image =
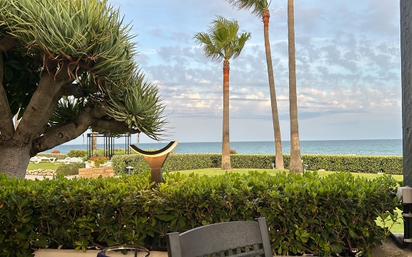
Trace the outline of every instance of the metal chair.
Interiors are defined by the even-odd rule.
[[[97,257],[109,257],[111,256],[107,254],[110,252],[113,252],[120,251],[124,253],[126,250],[126,252],[131,251],[134,253],[134,257],[139,257],[137,256],[143,257],[147,257],[150,255],[150,251],[147,249],[143,247],[133,246],[115,246],[111,247],[108,247],[100,251],[97,255]]]
[[[168,253],[169,257],[203,257],[207,256],[232,257],[241,257],[258,256],[271,257],[272,255],[268,230],[265,218],[261,217],[254,221],[238,221],[213,224],[200,227],[181,233],[176,232],[168,234]]]

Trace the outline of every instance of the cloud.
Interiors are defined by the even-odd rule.
[[[296,0],[296,11],[297,67],[300,117],[302,124],[310,127],[301,126],[303,135],[309,138],[313,135],[323,135],[314,129],[324,127],[337,132],[327,132],[338,137],[342,133],[352,133],[348,137],[356,138],[366,134],[368,130],[377,129],[375,135],[399,135],[400,125],[397,118],[400,112],[400,67],[399,30],[399,1],[387,0],[310,1]],[[239,11],[231,7],[226,1],[216,0],[207,1],[193,0],[145,0],[137,2],[133,0],[110,0],[123,12],[134,27],[140,54],[137,58],[137,62],[147,74],[149,79],[158,84],[162,98],[167,106],[168,116],[173,122],[177,134],[181,133],[180,124],[189,124],[185,119],[193,120],[197,117],[204,119],[217,120],[221,119],[222,91],[222,64],[207,59],[192,38],[195,33],[207,30],[210,23],[217,15],[238,19],[242,30],[252,32],[252,39],[246,46],[240,57],[231,63],[231,117],[240,122],[248,119],[249,122],[237,123],[249,127],[253,119],[266,128],[270,128],[271,114],[261,19],[245,11]],[[271,8],[271,32],[272,52],[276,78],[276,86],[283,130],[287,136],[288,110],[288,50],[286,4],[273,1]],[[381,134],[376,125],[379,120],[392,120],[394,129],[382,128]],[[363,125],[356,131],[339,129],[349,122]],[[270,131],[264,135],[272,135]]]

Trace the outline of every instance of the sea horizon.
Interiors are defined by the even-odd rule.
[[[402,156],[402,139],[359,139],[345,140],[337,139],[335,140],[301,140],[301,146],[302,154],[338,155],[388,156]],[[274,141],[233,141],[230,148],[234,150],[239,154],[274,154]],[[176,153],[189,154],[216,153],[221,153],[221,142],[180,142],[175,151]],[[87,143],[82,144],[64,144],[53,149],[65,154],[72,150],[87,150]],[[160,142],[158,143],[139,143],[139,147],[148,150],[155,150],[165,146],[168,142]],[[286,155],[290,150],[290,141],[286,140],[283,143],[283,150]],[[124,142],[120,143],[116,142],[115,149],[123,149],[126,147]],[[98,143],[98,148],[104,148],[103,144]],[[132,140],[132,144],[137,143]]]

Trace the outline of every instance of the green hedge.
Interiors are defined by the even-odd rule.
[[[75,163],[73,164],[67,164],[59,166],[56,170],[56,175],[59,176],[79,175],[79,169],[85,167],[85,164],[83,163]]]
[[[314,155],[307,155],[303,157],[305,168],[309,170],[317,170],[322,169],[330,171],[343,171],[350,172],[373,173],[383,172],[389,174],[402,174],[402,157],[380,157],[358,156],[336,156]],[[221,166],[221,156],[217,154],[175,154],[170,156],[165,164],[164,171],[190,170],[194,169],[217,168]],[[232,166],[234,168],[271,169],[274,161],[274,156],[266,155],[241,155],[237,154],[231,156]],[[112,157],[113,166],[116,172],[124,172],[126,166],[133,166],[135,172],[150,171],[142,156],[136,155],[120,155]],[[286,168],[289,164],[289,156],[284,156]]]
[[[81,150],[72,150],[66,155],[69,157],[86,157],[87,155],[87,151]]]
[[[322,178],[318,174],[292,175],[282,174],[273,175],[253,173],[248,175],[230,174],[215,177],[175,174],[166,175],[166,183],[154,188],[149,182],[148,175],[92,180],[83,179],[77,180],[58,179],[41,181],[11,180],[0,176],[0,256],[29,256],[35,248],[71,248],[84,249],[94,245],[109,246],[119,244],[139,244],[154,249],[164,249],[166,233],[173,231],[183,231],[206,224],[234,220],[252,220],[263,215],[267,218],[273,250],[278,254],[295,254],[312,253],[316,255],[328,256],[338,254],[345,256],[350,246],[361,250],[366,253],[386,236],[387,231],[376,225],[375,218],[380,217],[386,218],[400,204],[395,196],[396,184],[390,177],[384,176],[371,180],[357,178],[346,173],[339,173]]]

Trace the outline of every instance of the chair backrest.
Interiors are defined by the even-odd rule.
[[[190,230],[180,234],[176,232],[168,234],[168,251],[169,257],[201,257],[208,256],[225,257],[234,256],[239,257],[260,256],[271,257],[272,255],[266,220],[262,217],[255,221],[238,221],[213,224],[200,227]]]

